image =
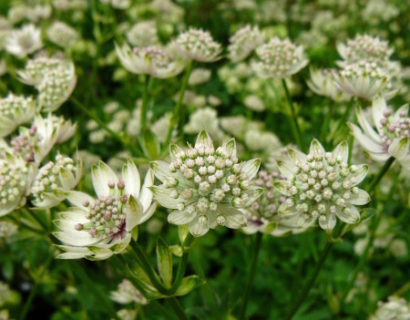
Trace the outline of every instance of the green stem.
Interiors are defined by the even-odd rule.
[[[188,318],[185,312],[180,304],[177,299],[173,297],[166,300],[169,305],[173,310],[177,316],[179,320],[188,320]]]
[[[152,80],[153,78],[148,75],[146,75],[145,78],[145,83],[143,97],[141,108],[141,132],[144,133],[146,129],[147,117],[147,116],[148,96],[152,85]]]
[[[385,163],[378,173],[372,181],[369,186],[368,193],[369,191],[369,194],[373,193],[373,192],[383,177],[387,172],[390,168],[394,162],[395,158],[394,157],[390,157]]]
[[[330,138],[333,139],[335,134],[336,134],[343,125],[344,124],[345,124],[349,117],[351,112],[352,107],[354,103],[354,102],[353,98],[348,104],[346,107],[345,111],[337,124],[337,125]]]
[[[291,127],[294,138],[300,150],[303,150],[301,135],[301,133],[297,120],[295,109],[289,93],[289,91],[285,79],[282,79],[282,83],[286,96],[287,100],[287,104],[289,108],[290,114],[290,116],[289,120],[291,124]]]
[[[178,289],[180,285],[185,274],[188,257],[188,252],[185,252],[185,247],[189,247],[194,239],[191,234],[188,234],[183,244],[182,245],[182,256],[180,259],[178,267],[176,274],[175,280],[170,290],[173,293]]]
[[[256,268],[258,256],[260,251],[262,240],[263,235],[260,231],[256,234],[255,245],[253,251],[253,255],[252,257],[251,264],[245,289],[245,291],[241,308],[239,316],[239,319],[245,319],[246,317],[246,311],[250,293]]]
[[[399,289],[392,294],[392,295],[397,296],[401,296],[409,290],[410,290],[410,281],[409,281],[405,284]]]
[[[185,115],[185,111],[182,104],[183,98],[184,97],[188,82],[193,66],[192,61],[187,66],[179,93],[176,106],[172,117],[170,123],[168,131],[166,140],[164,144],[164,151],[166,151],[170,143],[174,129],[179,126],[179,130],[181,135],[183,132],[183,128]]]

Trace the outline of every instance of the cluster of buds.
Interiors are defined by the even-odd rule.
[[[220,44],[214,41],[212,37],[209,32],[198,29],[191,28],[187,31],[179,35],[176,40],[172,44],[172,48],[180,55],[184,58],[190,60],[208,63],[213,62],[220,59],[220,56],[222,49]]]
[[[137,303],[141,305],[144,305],[148,303],[147,299],[144,296],[139,290],[135,288],[133,284],[128,280],[124,278],[118,286],[117,290],[111,292],[111,299],[116,302],[120,304],[128,304],[133,302]]]
[[[35,104],[34,100],[30,97],[17,96],[10,94],[5,98],[0,99],[0,138],[4,137],[12,132],[19,126],[24,123],[31,121],[34,116],[35,112]]]
[[[75,161],[69,157],[58,154],[55,159],[55,163],[51,161],[41,167],[34,180],[32,185],[31,192],[34,198],[32,202],[36,207],[45,208],[49,208],[55,206],[65,199],[67,195],[67,192],[74,188],[81,178],[81,162],[77,157],[77,161]]]
[[[29,25],[25,25],[20,29],[16,30],[10,33],[7,38],[5,47],[8,52],[20,58],[23,58],[32,53],[42,48],[43,44],[41,38],[41,31],[32,24],[27,24]]]
[[[185,65],[181,59],[177,59],[165,48],[158,46],[152,46],[141,48],[134,48],[134,51],[126,44],[121,47],[116,44],[116,52],[124,68],[133,73],[150,75],[153,77],[163,79],[173,77],[179,74],[185,67]]]
[[[152,163],[152,168],[157,178],[161,181],[162,185],[153,187],[153,192],[156,199],[161,205],[172,210],[168,217],[170,223],[180,225],[188,225],[190,233],[195,236],[202,236],[210,229],[216,228],[218,225],[236,229],[246,225],[246,216],[241,210],[250,206],[261,194],[262,190],[254,184],[253,180],[260,166],[260,161],[256,159],[245,162],[239,162],[236,153],[236,145],[233,138],[215,150],[211,137],[203,130],[198,136],[194,147],[183,149],[175,145],[170,147],[171,163],[157,161]]]
[[[285,217],[293,217],[296,223],[296,227],[308,227],[318,221],[321,228],[325,230],[331,230],[335,227],[337,218],[346,223],[351,224],[357,223],[361,217],[355,205],[365,205],[370,201],[370,197],[366,191],[360,189],[356,186],[366,177],[368,169],[366,165],[348,165],[348,147],[346,142],[342,142],[331,152],[326,152],[318,140],[313,140],[308,154],[306,155],[295,149],[289,149],[289,161],[278,163],[279,169],[286,180],[274,182],[276,187],[288,199],[279,207],[279,213]]]
[[[74,191],[68,192],[68,200],[75,206],[66,211],[59,213],[59,218],[56,222],[58,230],[54,235],[63,243],[61,247],[65,252],[58,257],[66,259],[88,258],[93,259],[105,259],[125,249],[131,239],[131,231],[138,225],[150,218],[156,208],[155,204],[151,205],[153,195],[149,189],[153,184],[153,176],[149,170],[144,183],[140,191],[140,177],[137,168],[133,162],[129,161],[123,167],[121,180],[109,166],[102,162],[92,168],[92,182],[97,196],[96,200],[85,193]]]
[[[262,78],[286,78],[294,74],[307,65],[308,61],[304,54],[303,47],[294,45],[289,39],[282,40],[276,37],[272,39],[267,43],[261,46],[256,49],[257,55],[261,61],[254,63],[255,70]]]
[[[409,149],[410,131],[410,119],[408,115],[408,105],[403,106],[394,113],[386,104],[385,99],[377,99],[373,101],[372,110],[373,122],[376,130],[373,129],[373,126],[362,109],[357,112],[357,117],[360,127],[350,123],[349,125],[352,132],[356,139],[360,144],[369,154],[371,158],[377,161],[385,161],[390,157],[394,157],[407,168],[410,166],[410,153]]]
[[[329,69],[322,69],[316,70],[310,69],[310,80],[307,81],[307,84],[312,91],[319,95],[325,96],[330,98],[335,101],[343,101],[349,99],[340,89],[335,82],[334,75],[334,71]]]
[[[247,25],[236,32],[230,39],[230,45],[228,46],[229,58],[232,62],[236,63],[241,61],[247,58],[252,52],[255,48],[262,44],[264,40],[262,34],[257,26],[253,26]]]
[[[77,31],[69,25],[60,21],[56,21],[48,28],[47,33],[48,39],[55,44],[59,46],[64,48],[73,46],[79,38]]]

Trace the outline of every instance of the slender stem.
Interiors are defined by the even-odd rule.
[[[188,318],[185,312],[180,304],[176,298],[173,297],[166,300],[169,305],[173,310],[177,316],[179,320],[188,320]]]
[[[345,111],[337,124],[337,125],[330,138],[333,139],[335,134],[336,134],[343,125],[344,124],[345,124],[349,117],[351,112],[352,107],[354,103],[354,102],[353,98],[348,104],[346,107]]]
[[[182,134],[183,130],[184,120],[185,115],[185,111],[182,105],[183,98],[187,87],[188,82],[192,69],[192,62],[190,62],[187,67],[185,73],[179,93],[176,106],[173,115],[171,119],[170,124],[168,131],[166,140],[164,144],[164,150],[167,150],[171,140],[174,129],[179,125],[179,129]]]
[[[401,296],[409,290],[410,290],[410,281],[409,281],[405,284],[399,289],[392,294],[392,295],[397,296]]]
[[[261,246],[263,234],[259,231],[256,235],[255,243],[249,272],[244,295],[242,304],[239,316],[239,319],[245,319],[246,317],[246,311],[253,280],[255,273],[257,262],[257,261]]]
[[[194,240],[191,234],[188,234],[183,244],[182,245],[182,256],[180,259],[178,267],[176,274],[175,280],[170,290],[173,293],[177,290],[180,285],[185,274],[188,257],[188,252],[185,252],[185,247],[189,247],[193,240]]]
[[[289,120],[291,124],[292,132],[295,140],[298,146],[302,151],[303,149],[301,135],[301,133],[297,120],[295,109],[289,93],[289,91],[285,79],[282,79],[282,83],[286,96],[289,109],[291,114],[291,118],[289,118]]]
[[[153,78],[148,75],[146,75],[145,78],[145,83],[143,97],[141,108],[141,132],[144,133],[146,129],[147,117],[147,116],[148,96],[152,85],[152,80]]]
[[[373,192],[383,177],[387,172],[390,168],[394,162],[395,158],[394,157],[390,157],[385,163],[378,173],[372,181],[369,186],[368,192],[370,193],[374,193]]]

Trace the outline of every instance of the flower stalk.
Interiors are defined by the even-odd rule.
[[[146,130],[148,102],[148,96],[152,86],[153,79],[150,75],[146,75],[144,80],[145,84],[144,88],[143,97],[141,108],[141,131],[143,134]]]
[[[295,141],[300,149],[303,150],[302,140],[301,137],[301,133],[297,120],[295,109],[292,101],[290,95],[285,79],[282,79],[282,83],[286,96],[287,100],[288,110],[289,111],[291,116],[289,120],[291,124],[292,131]]]

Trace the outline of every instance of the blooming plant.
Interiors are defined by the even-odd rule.
[[[409,39],[407,32],[410,9],[406,1],[370,0],[353,1],[257,0],[184,1],[160,0],[50,0],[32,1],[1,0],[0,13],[0,320],[19,319],[122,319],[239,319],[310,320],[331,319],[410,320],[409,249],[410,200]]]

